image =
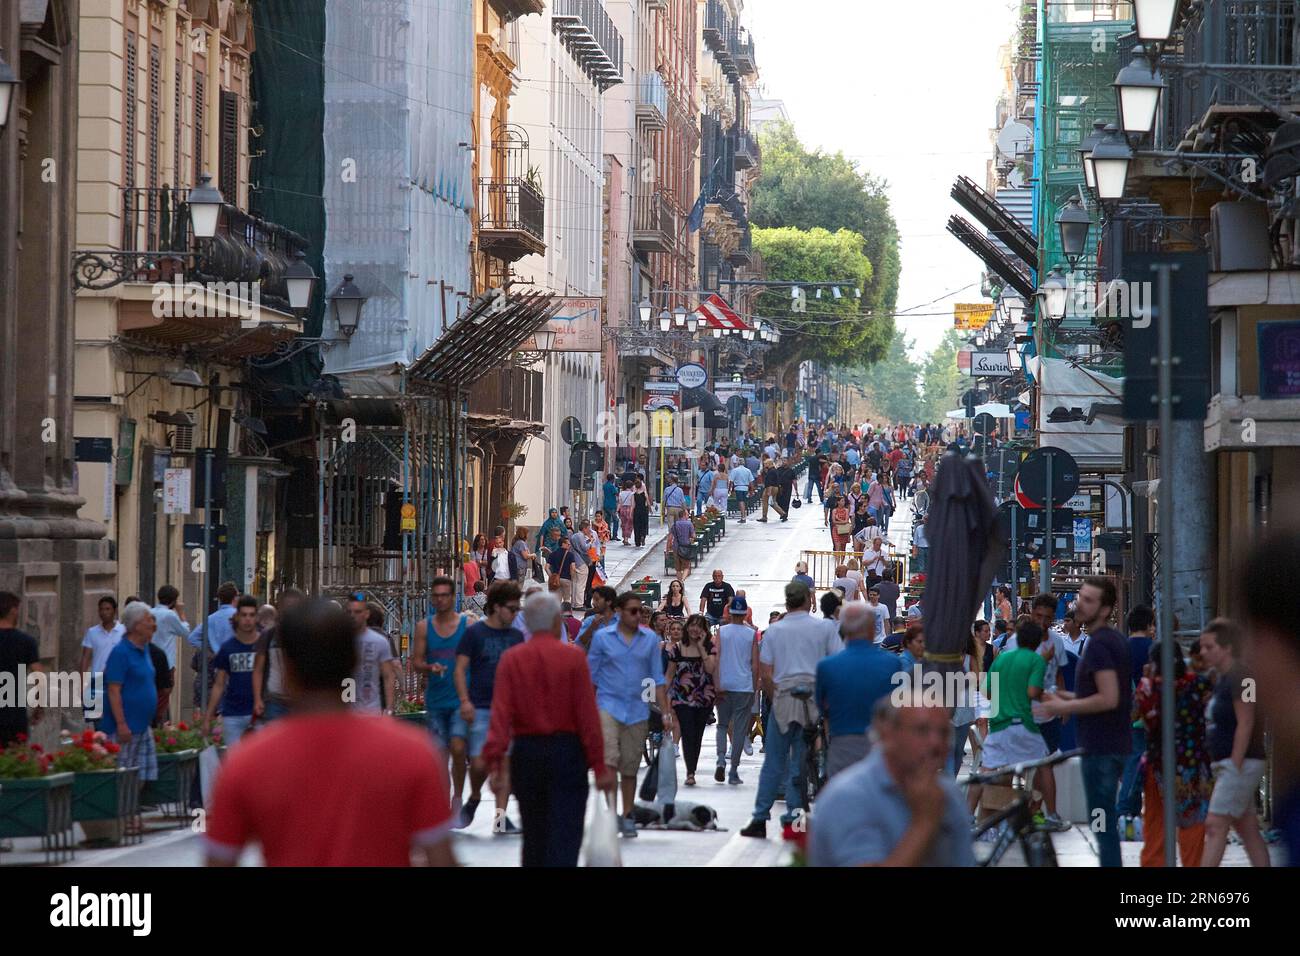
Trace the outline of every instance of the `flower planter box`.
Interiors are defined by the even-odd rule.
[[[422,726],[426,725],[428,721],[427,712],[423,710],[397,714],[392,715],[397,719],[406,722]]]
[[[632,583],[631,590],[641,595],[646,599],[657,607],[661,599],[661,584],[657,581],[638,581]]]
[[[73,786],[72,809],[73,819],[81,824],[88,840],[102,840],[114,842],[138,842],[139,794],[138,768],[132,767],[112,770],[76,773]],[[133,822],[138,826],[130,827]]]
[[[47,862],[54,858],[71,858],[73,826],[72,801],[75,774],[69,772],[32,778],[0,780],[0,838],[29,837],[41,836]]]
[[[168,817],[188,818],[187,811],[198,770],[198,750],[190,749],[184,751],[157,754],[158,775],[156,780],[146,781],[140,796],[141,803],[160,806]]]

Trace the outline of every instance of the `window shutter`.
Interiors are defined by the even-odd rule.
[[[147,157],[147,185],[151,188],[157,188],[159,183],[161,104],[161,54],[158,46],[151,43],[150,50],[148,104]]]
[[[227,203],[238,204],[239,170],[238,132],[239,128],[239,106],[238,95],[232,91],[222,90],[220,97],[220,151],[218,187]]]
[[[181,144],[183,129],[182,121],[184,76],[182,59],[177,58],[175,64],[174,128],[173,137],[174,156],[173,161],[173,171],[174,181],[172,185],[179,188],[182,184],[184,177],[181,164],[182,153]]]
[[[125,55],[125,104],[123,158],[123,183],[127,190],[135,186],[136,163],[137,97],[137,38],[135,32],[128,32]]]
[[[196,68],[194,75],[194,126],[193,167],[194,172],[192,183],[197,186],[203,173],[204,153],[204,136],[205,132],[204,121],[204,100],[205,78],[202,72]]]

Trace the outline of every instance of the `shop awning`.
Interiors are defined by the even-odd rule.
[[[729,428],[732,423],[725,404],[718,399],[714,393],[702,387],[682,389],[682,406],[684,410],[699,408],[704,416],[704,428]]]
[[[1037,268],[1037,243],[1033,233],[1018,220],[996,199],[966,176],[958,176],[949,195],[989,230],[990,235],[1001,242],[1014,255],[1032,270]]]
[[[485,293],[474,300],[467,311],[429,348],[412,363],[408,370],[411,382],[429,385],[466,387],[491,370],[498,367],[557,313],[562,303],[552,293],[534,292],[510,297],[503,306],[497,306],[497,293]]]

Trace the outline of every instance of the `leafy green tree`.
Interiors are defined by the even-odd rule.
[[[883,361],[869,367],[856,367],[849,370],[847,376],[850,383],[857,386],[878,415],[892,422],[915,422],[923,418],[924,405],[919,386],[921,367],[909,354],[912,344],[901,329],[895,329],[888,351]]]
[[[776,365],[811,359],[845,365],[859,365],[877,361],[886,354],[893,332],[892,318],[878,318],[863,314],[862,305],[849,288],[836,300],[828,288],[819,300],[813,290],[807,290],[806,311],[795,312],[790,293],[785,289],[764,292],[757,299],[758,314],[774,319],[782,330],[782,339],[769,359]],[[753,230],[753,247],[762,255],[768,280],[780,281],[838,281],[868,285],[874,269],[865,252],[865,240],[860,234],[842,229],[834,233],[822,228],[807,230],[787,227]]]
[[[888,317],[896,308],[900,265],[898,229],[890,211],[886,183],[858,170],[857,165],[838,152],[809,151],[799,140],[792,125],[783,121],[765,125],[760,135],[763,158],[762,174],[755,188],[749,210],[753,224],[764,228],[787,227],[808,230],[820,227],[832,232],[846,229],[864,236],[864,253],[873,266],[872,278],[862,288],[861,310]]]
[[[949,329],[940,342],[927,357],[922,365],[922,408],[924,421],[942,422],[947,412],[958,407],[963,389],[962,374],[957,367],[957,351],[966,343],[962,335],[954,329]]]

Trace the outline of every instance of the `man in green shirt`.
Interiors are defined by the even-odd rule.
[[[1043,638],[1043,629],[1030,620],[1017,627],[1015,649],[998,655],[989,671],[989,698],[992,704],[988,735],[983,746],[982,767],[987,770],[1045,758],[1048,753],[1040,731],[1033,718],[1032,702],[1042,696],[1047,661],[1036,651]]]

